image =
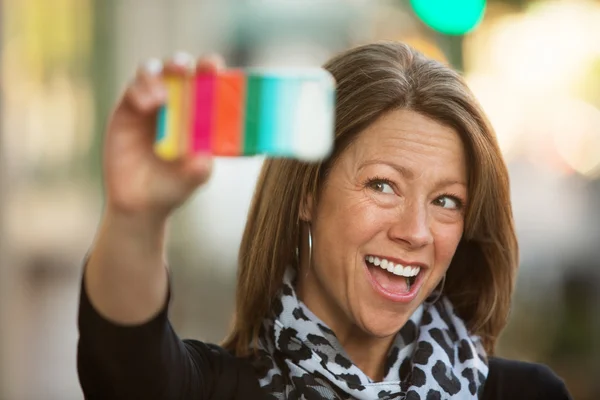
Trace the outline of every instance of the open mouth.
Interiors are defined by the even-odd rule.
[[[371,279],[373,286],[386,297],[390,297],[393,300],[407,300],[407,296],[410,297],[416,293],[421,279],[421,266],[404,265],[378,256],[370,255],[366,255],[365,260]]]

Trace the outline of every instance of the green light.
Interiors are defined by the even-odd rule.
[[[411,4],[418,17],[427,25],[433,29],[444,34],[451,35],[462,35],[469,32],[475,28],[483,18],[486,2],[485,0],[411,0]]]

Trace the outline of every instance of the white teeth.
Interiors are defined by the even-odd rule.
[[[420,267],[403,266],[400,264],[394,264],[393,262],[370,255],[365,257],[365,260],[390,272],[396,275],[400,276],[409,277],[413,277],[417,275],[420,271]]]

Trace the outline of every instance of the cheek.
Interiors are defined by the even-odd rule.
[[[327,202],[319,209],[318,216],[316,223],[320,232],[324,233],[322,240],[335,248],[350,245],[355,246],[370,236],[377,230],[379,222],[383,219],[377,209],[372,203],[360,190],[356,192],[346,193],[342,196],[337,196]]]
[[[336,197],[335,201],[323,202],[318,211],[317,218],[313,223],[315,239],[315,257],[316,267],[320,270],[322,275],[337,282],[346,282],[348,277],[356,266],[357,255],[368,242],[383,229],[382,225],[388,218],[365,197],[355,192]]]
[[[457,224],[439,226],[434,232],[435,254],[435,266],[443,268],[444,270],[448,268],[462,236],[463,230],[463,223]]]

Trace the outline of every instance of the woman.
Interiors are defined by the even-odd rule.
[[[161,73],[186,74],[185,63],[151,63],[141,70],[114,112],[107,133],[104,160],[106,207],[99,232],[85,269],[80,306],[78,368],[82,388],[88,399],[253,399],[257,398],[360,399],[568,399],[568,394],[561,380],[545,367],[493,358],[495,343],[507,319],[518,255],[509,197],[508,176],[494,134],[481,108],[457,73],[397,42],[361,46],[335,57],[325,67],[337,79],[336,142],[332,157],[316,165],[289,159],[270,159],[264,163],[240,248],[236,311],[233,328],[221,347],[192,340],[180,341],[167,321],[168,277],[164,264],[164,239],[168,215],[210,177],[211,159],[204,156],[166,163],[153,157],[152,146],[156,110],[166,99]],[[218,59],[201,59],[196,68],[209,71],[221,67]]]

